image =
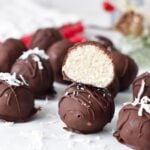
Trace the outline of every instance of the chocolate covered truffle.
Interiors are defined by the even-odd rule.
[[[53,93],[53,72],[50,64],[48,59],[49,59],[48,55],[42,50],[40,50],[37,48],[29,50],[28,51],[23,53],[17,61],[16,61],[11,70],[11,73],[16,73],[17,77],[20,78],[24,77],[25,80],[29,86],[30,90],[34,93],[35,96],[43,96],[48,94],[49,95]]]
[[[135,78],[137,74],[138,70],[138,69],[137,65],[133,59],[126,55],[122,54],[121,53],[116,51],[112,51],[111,54],[113,61],[115,69],[116,75],[118,77],[120,84],[120,91],[122,91],[128,88]]]
[[[11,67],[18,57],[21,55],[24,50],[26,50],[26,48],[24,44],[20,41],[16,39],[14,39],[10,38],[12,39],[7,39],[4,43],[0,44],[0,72],[9,72],[11,68]]]
[[[144,25],[144,17],[140,14],[136,12],[132,11],[128,11],[124,13],[117,21],[115,25],[115,29],[121,32],[122,34],[127,35],[131,35],[138,36],[142,34],[143,33]]]
[[[63,80],[62,71],[62,67],[64,59],[67,54],[68,50],[69,47],[73,46],[73,43],[69,41],[64,39],[65,40],[61,40],[55,43],[48,49],[47,53],[49,57],[49,60],[50,62],[54,73],[55,81],[63,83],[65,83],[68,82]]]
[[[33,48],[38,47],[39,49],[43,49],[43,50],[47,51],[48,48],[53,44],[58,41],[62,39],[62,37],[58,30],[54,28],[42,28],[44,29],[39,29],[33,34],[30,44],[29,43],[29,48]]]
[[[0,73],[0,118],[5,120],[7,121],[20,122],[27,121],[36,111],[36,109],[34,107],[34,97],[30,90],[27,87],[25,82],[17,79],[14,73],[13,75],[12,75],[8,73]]]
[[[68,129],[78,132],[85,133],[85,134],[90,133],[101,131],[107,123],[109,123],[112,119],[114,112],[114,102],[112,98],[110,93],[106,89],[102,89],[89,86],[77,83],[74,83],[68,87],[65,91],[64,95],[61,98],[59,104],[59,114],[62,120],[67,126]]]
[[[96,42],[89,41],[85,42],[77,44],[70,48],[68,53],[65,59],[62,70],[64,75],[64,78],[67,80],[75,81],[76,82],[85,84],[101,88],[105,88],[109,86],[114,82],[115,78],[115,74],[114,65],[111,56],[111,52],[106,50],[106,48],[102,46],[97,42]]]
[[[135,79],[132,85],[133,97],[133,99],[138,98],[138,97],[141,98],[141,97],[146,96],[150,97],[150,72],[146,72],[142,74]],[[140,97],[139,96],[139,92],[140,88],[142,93],[140,96]]]
[[[150,104],[148,104],[150,101],[150,99],[144,98],[143,97],[142,103],[132,104],[125,105],[121,110],[119,114],[119,117],[117,123],[117,129],[114,135],[120,143],[124,144],[134,149],[139,150],[149,150],[150,148],[150,141],[149,143],[150,135],[150,129],[149,131],[150,125]]]

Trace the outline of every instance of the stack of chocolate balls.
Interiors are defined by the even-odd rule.
[[[73,82],[73,84],[68,87],[61,98],[59,104],[59,114],[62,120],[62,121],[66,123],[68,129],[79,132],[84,133],[91,133],[96,132],[102,130],[105,125],[112,120],[114,112],[114,97],[117,95],[118,91],[124,90],[129,87],[129,86],[134,79],[138,71],[136,63],[129,57],[120,53],[114,49],[111,42],[101,39],[105,42],[99,42],[89,41],[81,43],[76,44],[69,49],[64,61],[62,69],[63,75],[65,80]]]
[[[133,83],[133,97],[134,101],[131,103],[126,104],[121,110],[119,114],[119,117],[117,123],[117,128],[115,133],[114,134],[118,141],[134,149],[141,150],[149,150],[150,148],[150,141],[149,143],[150,133],[149,129],[150,127],[150,73],[148,72],[146,72],[135,79]]]

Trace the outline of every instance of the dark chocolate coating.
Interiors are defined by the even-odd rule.
[[[138,116],[138,114],[139,106],[136,106],[136,107],[129,104],[130,105],[125,105],[121,110],[119,114],[119,117],[117,123],[117,129],[114,135],[117,139],[117,140],[123,144],[124,144],[136,150],[150,150],[150,141],[149,143],[150,135],[150,129],[149,131],[150,125],[150,115],[144,111],[143,116]]]
[[[11,39],[7,39],[4,43],[0,44],[0,72],[10,72],[11,67],[16,60],[22,53],[22,52],[26,50],[26,48],[24,44],[20,41],[19,40],[10,38]]]
[[[55,82],[56,81],[63,83],[65,83],[68,82],[63,80],[62,71],[62,67],[65,56],[67,55],[68,49],[69,48],[74,45],[73,44],[73,43],[69,41],[64,39],[64,40],[59,41],[55,43],[48,49],[47,53],[49,57],[49,60],[51,64],[54,74],[55,78]]]
[[[141,96],[141,98],[144,96],[148,96],[150,99],[150,73],[148,72],[146,72],[142,74],[135,79],[132,85],[133,95],[133,99],[137,98],[138,96],[138,95],[141,85],[143,79],[145,81],[145,85],[144,90]]]
[[[107,123],[109,123],[112,119],[114,112],[114,102],[112,98],[110,93],[105,89],[100,89],[85,85],[77,83],[74,83],[68,87],[65,91],[64,95],[61,98],[59,104],[59,114],[62,120],[67,126],[70,130],[76,131],[87,134],[87,133],[91,133],[101,131]]]
[[[53,44],[58,41],[62,39],[62,37],[58,30],[54,28],[45,28],[43,29],[38,29],[33,35],[31,41],[29,45],[29,48],[33,48],[38,47],[39,49],[43,49],[43,50],[47,51],[48,48]]]
[[[122,91],[128,88],[135,78],[138,72],[138,68],[137,65],[133,59],[126,55],[120,53],[116,51],[112,51],[111,53],[113,61],[115,68],[117,78],[118,77],[120,84],[120,91]]]
[[[118,78],[116,77],[112,83],[107,87],[106,87],[110,92],[113,98],[115,98],[119,91],[120,87],[119,83],[120,85]]]
[[[15,86],[11,86],[5,82],[0,80],[0,118],[6,120],[6,121],[19,122],[23,122],[28,120],[36,111],[36,110],[34,107],[34,97],[30,90],[25,86],[21,86],[17,87]]]
[[[107,48],[107,50],[112,51],[117,51],[117,50],[114,45],[112,41],[109,39],[103,36],[99,35],[97,35],[96,38],[100,45],[101,45]]]
[[[48,60],[43,59],[39,57],[42,64],[43,68],[41,71],[39,68],[37,62],[33,60],[33,56],[31,54],[29,57],[23,60],[24,59],[19,59],[15,62],[13,66],[12,65],[11,73],[16,73],[17,77],[20,78],[19,74],[23,76],[25,80],[29,85],[30,90],[37,96],[44,95],[48,93],[50,94],[51,93],[52,95],[53,89],[53,73],[52,69]]]

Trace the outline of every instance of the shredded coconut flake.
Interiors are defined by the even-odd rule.
[[[29,85],[21,74],[19,75],[21,80],[23,81],[25,85],[29,86]]]
[[[40,50],[39,48],[33,48],[35,49],[30,49],[22,54],[20,57],[20,59],[25,59],[29,57],[30,55],[34,55],[32,57],[35,62],[37,62],[39,69],[42,70],[43,68],[42,61],[41,63],[40,58],[44,59],[48,59],[49,57],[45,52],[44,50]]]
[[[36,63],[37,61],[38,67],[41,71],[43,68],[42,62],[41,62],[39,57],[37,55],[33,55],[33,59]]]
[[[37,47],[33,49],[30,49],[22,54],[20,57],[20,59],[25,59],[29,57],[31,55],[38,55],[40,58],[45,59],[49,59],[49,57],[45,52],[45,51],[40,49]]]
[[[18,86],[25,85],[24,81],[21,81],[16,78],[16,73],[12,74],[12,75],[9,73],[0,73],[0,80],[4,81],[10,85],[13,86]]]
[[[137,98],[136,97],[133,103],[127,103],[125,104],[130,104],[134,106],[140,105],[140,107],[138,111],[138,116],[142,116],[143,112],[144,109],[147,113],[149,113],[150,115],[150,98],[146,96],[141,97],[144,91],[145,86],[145,82],[146,81],[142,80],[140,89],[139,90]]]

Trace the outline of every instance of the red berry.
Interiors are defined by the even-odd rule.
[[[27,35],[23,36],[20,40],[27,46],[25,47],[28,47],[32,37],[32,35]]]
[[[78,23],[73,24],[72,28],[76,34],[77,33],[83,32],[84,28],[82,23],[80,22],[76,22]]]
[[[68,39],[72,42],[76,42],[74,43],[78,42],[82,42],[86,41],[86,38],[84,36],[80,35],[76,35]]]
[[[72,27],[68,27],[66,28],[60,29],[61,34],[66,38],[69,38],[75,35],[75,33],[72,29]]]
[[[115,10],[113,9],[115,9],[113,5],[106,1],[105,0],[102,4],[103,7],[106,11],[111,12]]]

